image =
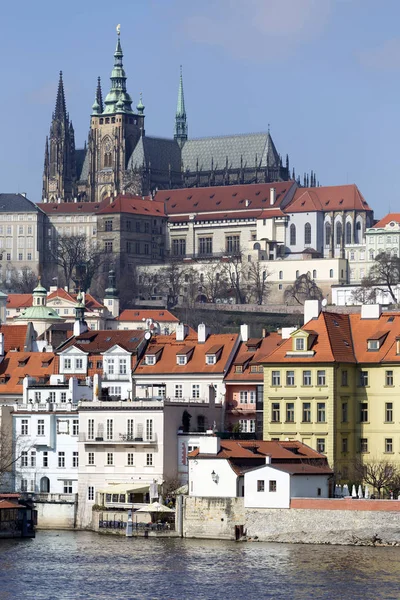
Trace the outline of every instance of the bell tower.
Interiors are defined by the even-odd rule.
[[[141,136],[145,134],[144,129],[144,110],[138,105],[136,114],[132,109],[132,100],[126,89],[126,76],[123,66],[123,55],[120,37],[120,26],[117,26],[117,42],[114,57],[114,65],[111,75],[111,88],[103,103],[100,85],[98,82],[95,97],[95,101],[92,107],[91,121],[88,150],[89,154],[89,172],[88,183],[89,199],[94,202],[100,201],[106,197],[121,193],[124,188],[124,176],[129,158]]]

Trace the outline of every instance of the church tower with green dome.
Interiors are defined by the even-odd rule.
[[[132,107],[132,99],[127,91],[126,82],[127,78],[123,66],[123,55],[120,37],[120,29],[118,25],[117,30],[117,42],[114,57],[114,64],[111,74],[111,87],[103,102],[100,81],[97,86],[94,103],[92,107],[91,122],[88,146],[88,201],[97,202],[109,196],[124,192],[124,179],[128,161],[141,136],[144,135],[144,107],[140,102],[135,113]]]

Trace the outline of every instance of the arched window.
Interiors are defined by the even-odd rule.
[[[313,270],[313,279],[316,279],[317,277],[317,271],[315,270]]]
[[[375,251],[371,250],[369,252],[369,259],[372,260],[374,259],[374,252]]]
[[[111,152],[105,152],[104,157],[104,167],[112,167],[112,156]]]
[[[283,278],[283,271],[279,271],[279,279],[282,280]]]
[[[351,244],[352,242],[351,237],[352,239],[352,227],[351,222],[347,222],[346,225],[346,244]]]
[[[296,226],[292,223],[290,226],[290,245],[292,246],[296,245]]]
[[[336,225],[336,246],[340,246],[341,245],[342,237],[342,225],[340,221],[338,221]]]
[[[357,221],[356,226],[355,238],[355,243],[359,244],[360,242],[361,244],[361,225],[360,221]]]
[[[330,278],[333,278],[334,274],[333,269],[330,269]]]
[[[331,240],[331,224],[328,222],[326,222],[325,225],[325,246],[328,247],[330,246]]]
[[[304,227],[304,242],[305,246],[307,246],[311,245],[311,237],[312,239],[311,232],[311,227],[310,223],[306,223]]]
[[[300,275],[300,274],[299,270],[296,270],[296,280]]]

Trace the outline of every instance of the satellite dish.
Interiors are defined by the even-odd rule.
[[[326,307],[328,303],[327,299],[325,298],[324,298],[321,303],[323,307]]]
[[[150,340],[152,336],[151,332],[147,331],[148,332],[145,332],[144,336],[146,340]]]

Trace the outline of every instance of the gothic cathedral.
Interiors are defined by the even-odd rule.
[[[144,107],[141,97],[135,109],[132,108],[132,99],[127,90],[119,30],[111,77],[111,87],[103,102],[99,77],[92,111],[88,141],[84,149],[75,149],[74,129],[67,113],[62,73],[60,75],[55,108],[48,138],[45,147],[42,200],[49,202],[79,201],[98,202],[110,196],[125,192],[147,195],[159,189],[283,181],[291,179],[288,155],[284,166],[276,149],[270,133],[244,134],[188,140],[188,128],[184,98],[182,71],[180,75],[174,135],[171,139],[145,136],[144,117]]]

